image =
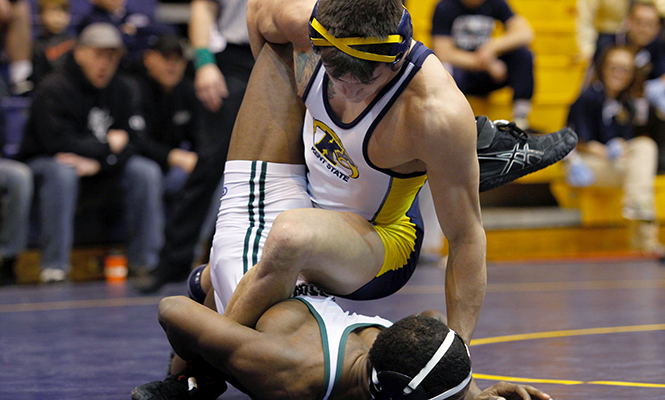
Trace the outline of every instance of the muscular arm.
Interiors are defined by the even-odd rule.
[[[429,81],[441,82],[440,88],[427,98],[427,108],[423,114],[429,116],[420,122],[427,131],[417,145],[420,159],[425,162],[437,216],[450,247],[445,285],[448,325],[459,333],[466,342],[470,341],[478,319],[486,288],[486,268],[485,263],[486,241],[481,219],[478,190],[479,170],[476,154],[476,128],[472,111],[463,95],[459,91],[451,78],[431,57],[423,67]]]
[[[479,183],[479,168],[476,156],[477,133],[473,113],[468,103],[450,76],[434,58],[430,57],[423,66],[427,82],[438,82],[435,89],[428,88],[435,94],[427,96],[423,112],[416,115],[427,116],[418,120],[418,128],[424,132],[417,144],[418,158],[426,164],[428,178],[439,223],[449,243],[449,255],[446,269],[445,290],[448,326],[460,334],[465,342],[469,343],[478,320],[486,289],[486,241],[481,219],[478,189]],[[474,399],[481,391],[473,380],[466,399]]]
[[[202,359],[225,374],[231,376],[234,381],[251,393],[252,398],[287,398],[286,393],[292,393],[296,390],[310,391],[309,395],[296,398],[314,398],[319,391],[324,370],[322,348],[319,331],[318,324],[305,305],[297,301],[282,302],[264,313],[254,329],[243,326],[235,321],[183,296],[163,298],[159,306],[159,321],[176,353],[186,360]]]
[[[253,329],[245,327],[227,317],[182,296],[162,298],[159,305],[159,320],[176,354],[186,360],[202,358],[215,367],[229,374],[229,358],[237,351],[245,346],[251,349],[252,343],[259,341],[259,333]]]

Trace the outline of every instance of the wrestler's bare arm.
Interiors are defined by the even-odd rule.
[[[424,63],[421,77],[414,83],[414,90],[418,90],[423,98],[421,102],[413,102],[418,109],[408,111],[410,125],[413,129],[412,134],[416,135],[412,145],[416,153],[413,157],[425,163],[438,220],[449,243],[450,251],[446,276],[446,301],[449,326],[458,332],[468,344],[477,323],[486,288],[486,272],[485,259],[486,243],[481,218],[478,189],[479,183],[479,167],[476,154],[477,132],[473,113],[468,103],[450,76],[441,66],[435,57],[429,57]]]
[[[318,325],[304,304],[294,300],[279,303],[264,313],[254,329],[248,328],[183,296],[163,298],[159,306],[159,320],[177,354],[187,360],[202,358],[221,371],[232,376],[257,398],[284,398],[286,393],[305,394],[299,398],[313,398],[320,392],[324,370],[323,350]]]
[[[251,48],[256,58],[265,43],[282,44],[291,43],[295,49],[305,49],[310,47],[308,32],[308,22],[315,3],[315,0],[250,0],[248,4],[247,19]]]
[[[230,373],[228,361],[233,354],[244,346],[250,346],[261,341],[260,333],[253,329],[245,327],[226,317],[183,296],[175,296],[162,299],[159,305],[159,320],[175,352],[185,360],[191,360],[201,357],[217,368],[226,373]]]

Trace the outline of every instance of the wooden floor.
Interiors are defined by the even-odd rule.
[[[665,267],[652,260],[607,259],[600,261],[524,262],[492,263],[488,264],[488,288],[483,310],[471,347],[474,373],[482,389],[502,379],[530,383],[548,392],[556,399],[665,399]],[[128,399],[130,390],[138,384],[165,377],[169,346],[156,318],[157,304],[161,296],[185,293],[184,283],[169,286],[158,296],[142,297],[133,292],[130,285],[113,286],[100,281],[52,285],[24,285],[0,288],[0,344],[2,351],[3,378],[0,382],[0,399],[98,399]],[[339,301],[346,307],[363,313],[397,319],[427,308],[445,309],[442,287],[444,280],[443,271],[433,265],[420,265],[410,284],[390,298],[368,302]],[[222,399],[245,399],[243,395],[231,388]]]

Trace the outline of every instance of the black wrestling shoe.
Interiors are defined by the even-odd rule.
[[[190,391],[186,376],[182,375],[171,375],[162,381],[154,381],[135,387],[131,393],[131,400],[186,400],[190,399]]]
[[[227,384],[223,379],[218,376],[213,377],[208,376],[204,373],[195,373],[191,368],[187,367],[180,372],[169,376],[162,381],[154,381],[138,386],[131,391],[131,400],[215,400],[227,390]]]
[[[478,133],[477,153],[480,166],[480,192],[490,190],[542,169],[561,160],[577,146],[577,136],[571,128],[565,128],[549,134],[528,134],[516,126],[515,122],[509,122],[504,120],[490,121],[486,116],[476,117]]]

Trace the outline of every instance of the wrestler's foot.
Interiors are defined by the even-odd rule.
[[[527,134],[513,123],[504,120],[490,121],[486,116],[476,117],[478,133],[478,142],[477,149],[480,166],[480,192],[490,190],[542,169],[559,161],[574,149],[577,143],[577,135],[568,127],[549,134]]]
[[[216,379],[209,377],[204,374],[194,374],[190,368],[186,367],[181,372],[169,376],[162,381],[154,381],[138,386],[131,391],[131,400],[212,400],[216,399],[227,390],[227,383],[222,379]]]

